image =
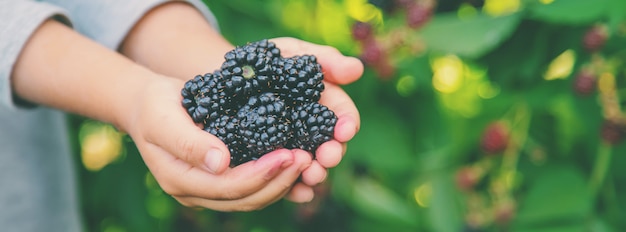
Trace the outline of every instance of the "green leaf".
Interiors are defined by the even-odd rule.
[[[414,145],[410,139],[411,131],[403,122],[404,121],[397,113],[393,113],[390,107],[369,102],[369,107],[361,107],[361,127],[359,132],[348,145],[349,158],[354,159],[370,167],[392,173],[401,173],[416,165],[415,157]]]
[[[463,224],[462,212],[460,204],[456,195],[458,192],[455,188],[453,181],[452,173],[447,172],[445,173],[438,173],[432,179],[432,196],[431,203],[429,207],[429,212],[431,217],[432,227],[434,231],[447,232],[456,232],[461,231]]]
[[[544,226],[538,227],[534,227],[530,229],[524,229],[514,230],[517,232],[583,232],[587,231],[585,227],[582,223],[578,223],[576,224],[554,225]]]
[[[576,108],[575,105],[576,103],[571,94],[561,94],[563,95],[554,96],[552,100],[549,104],[548,110],[553,114],[556,119],[557,133],[558,138],[557,142],[561,153],[566,154],[570,153],[576,139],[584,133],[584,128],[580,125],[584,125],[577,116]]]
[[[608,13],[608,21],[607,23],[609,27],[610,32],[614,33],[618,30],[623,21],[626,17],[626,1],[622,0],[608,0],[607,7]]]
[[[356,208],[357,211],[374,219],[391,224],[398,224],[412,228],[417,227],[419,218],[416,210],[413,209],[407,202],[385,186],[372,179],[363,177],[353,180],[353,189],[351,198],[352,206]]]
[[[520,211],[514,222],[514,227],[522,229],[534,228],[539,225],[547,225],[554,222],[570,222],[575,224],[584,223],[584,218],[590,213],[591,207],[591,201],[585,180],[582,174],[576,170],[570,167],[550,167],[541,175],[539,175],[535,182],[531,185],[526,197],[524,197],[520,203]]]
[[[442,14],[437,16],[420,31],[421,35],[430,49],[437,52],[452,53],[471,58],[476,58],[488,52],[497,46],[511,35],[522,19],[522,13],[517,13],[500,17],[494,17],[482,14],[476,16],[468,19],[460,19],[454,14]]]
[[[549,4],[537,4],[530,8],[530,12],[531,18],[558,24],[568,24],[577,25],[591,23],[605,16],[607,4],[607,0],[596,0],[592,1],[588,0],[556,0]]]

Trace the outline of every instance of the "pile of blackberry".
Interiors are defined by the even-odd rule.
[[[182,104],[194,122],[202,124],[205,130],[222,140],[228,147],[231,154],[231,166],[236,166],[259,157],[274,150],[282,148],[306,150],[314,154],[316,149],[324,142],[332,139],[337,118],[332,110],[318,103],[324,87],[323,80],[324,76],[315,56],[309,55],[282,57],[280,51],[275,44],[267,40],[261,40],[237,47],[226,53],[221,68],[211,73],[196,76],[187,82],[181,92],[183,97]]]

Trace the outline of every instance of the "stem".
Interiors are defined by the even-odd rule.
[[[505,150],[501,167],[501,172],[505,173],[510,170],[516,170],[517,164],[521,150],[522,150],[527,139],[530,122],[530,113],[528,108],[525,103],[516,106],[515,113],[513,116],[510,131],[509,147]]]
[[[598,147],[598,149],[595,162],[593,167],[591,176],[589,182],[589,186],[591,197],[595,198],[600,187],[601,188],[609,168],[611,159],[612,151],[612,146],[606,143],[601,143]]]
[[[255,77],[255,71],[253,67],[249,65],[246,65],[242,67],[242,76],[246,79],[250,79]]]

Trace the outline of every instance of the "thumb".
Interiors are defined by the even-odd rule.
[[[228,168],[230,161],[230,156],[226,145],[219,139],[213,135],[199,128],[188,119],[181,119],[176,123],[167,123],[167,127],[161,129],[168,134],[155,139],[154,143],[161,144],[164,149],[178,158],[196,167],[213,174],[219,174],[223,172]]]
[[[186,162],[193,166],[201,169],[213,174],[219,174],[225,171],[228,167],[230,163],[230,155],[227,146],[218,138],[194,124],[182,107],[178,110],[166,110],[165,107],[159,107],[156,114],[151,117],[153,123],[149,123],[145,128],[150,128],[145,131],[144,136],[148,142],[163,149],[177,158]],[[179,104],[177,102],[172,104]]]

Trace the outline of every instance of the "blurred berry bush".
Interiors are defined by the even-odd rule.
[[[206,2],[218,18],[221,32],[236,45],[265,38],[289,36],[336,47],[346,54],[360,57],[366,65],[365,75],[358,81],[345,87],[361,112],[362,130],[348,145],[348,152],[341,164],[331,171],[325,184],[319,186],[313,202],[301,205],[281,201],[258,212],[244,213],[225,213],[185,208],[163,193],[145,167],[131,141],[106,125],[77,118],[72,120],[80,150],[83,205],[88,231],[451,231],[589,231],[626,231],[626,190],[626,146],[623,142],[626,131],[626,116],[622,109],[626,95],[626,0],[329,0],[319,1],[273,0],[262,1],[217,0]]]

